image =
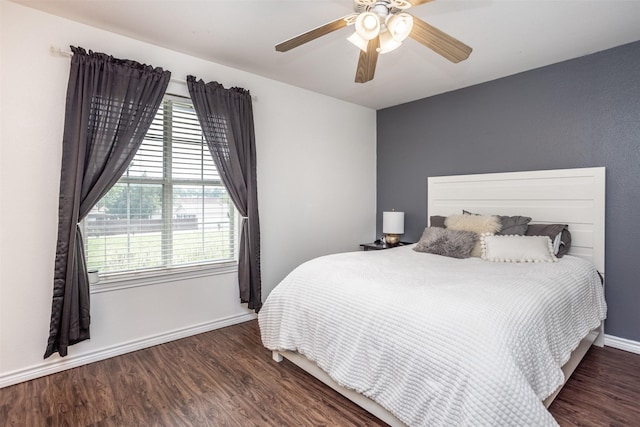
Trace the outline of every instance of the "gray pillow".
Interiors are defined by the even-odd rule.
[[[556,256],[560,258],[569,252],[571,245],[571,235],[566,224],[529,224],[526,233],[527,236],[548,236],[551,240],[553,242],[558,234],[561,233],[561,242]]]
[[[433,227],[446,228],[445,222],[446,218],[445,216],[439,216],[435,215],[437,216],[430,216],[430,227]]]
[[[500,235],[525,235],[528,225],[532,218],[528,217],[520,216],[499,216],[502,226],[500,231],[495,234]]]
[[[470,257],[471,252],[478,238],[477,234],[469,231],[452,230],[438,227],[427,227],[424,231],[420,240],[412,250],[419,252],[425,252],[455,258],[466,258]]]

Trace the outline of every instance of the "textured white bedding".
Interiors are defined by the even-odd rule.
[[[557,425],[541,401],[563,384],[562,366],[583,337],[606,317],[606,306],[599,278],[593,265],[578,257],[565,256],[557,263],[524,264],[494,263],[475,258],[463,260],[416,252],[408,246],[389,250],[346,253],[317,258],[298,267],[272,291],[259,314],[262,342],[268,349],[297,351],[313,361],[337,382],[374,400],[410,426]]]

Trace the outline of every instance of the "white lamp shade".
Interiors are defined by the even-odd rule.
[[[347,38],[350,42],[366,53],[368,45],[368,41],[359,36],[358,32],[354,32],[351,36]]]
[[[413,26],[413,17],[406,13],[400,13],[398,14],[390,15],[387,19],[386,25],[389,32],[395,41],[400,42],[404,41],[408,37],[412,30]]]
[[[392,51],[399,47],[401,43],[393,38],[389,32],[390,31],[385,31],[380,34],[380,46],[378,49],[378,53],[381,54],[387,53]]]
[[[383,228],[382,232],[386,234],[404,234],[404,212],[399,212],[393,211],[391,212],[383,212]]]
[[[375,14],[370,12],[362,12],[356,19],[355,26],[355,30],[359,36],[366,40],[371,40],[375,38],[379,34],[380,30],[380,21],[379,17]]]

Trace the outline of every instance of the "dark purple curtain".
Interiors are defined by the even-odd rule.
[[[260,235],[257,192],[255,135],[251,96],[248,90],[240,88],[225,89],[222,85],[216,82],[205,83],[201,80],[196,81],[195,76],[187,76],[187,84],[204,136],[224,184],[242,218],[238,273],[240,297],[242,302],[248,303],[248,307],[258,312],[262,305],[261,294],[260,255]]]
[[[65,357],[69,346],[89,338],[90,313],[88,276],[84,256],[84,247],[78,223],[121,177],[135,154],[152,122],[161,102],[170,78],[170,72],[128,60],[117,59],[102,53],[87,52],[79,47],[71,47],[73,54],[67,91],[59,203],[58,237],[55,263],[50,333],[44,358],[56,352]]]

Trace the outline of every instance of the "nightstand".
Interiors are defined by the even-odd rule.
[[[389,246],[385,244],[382,243],[378,244],[374,242],[370,243],[360,244],[360,247],[362,247],[364,251],[373,250],[379,250],[388,249],[401,246],[408,245],[412,244],[412,242],[405,242],[401,241],[398,245],[394,246]]]

